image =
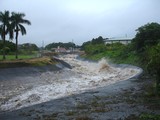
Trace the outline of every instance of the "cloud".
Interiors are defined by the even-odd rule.
[[[22,0],[24,1],[16,0],[0,0],[0,11],[8,10],[12,11],[23,12],[26,14],[26,18],[32,22],[32,26],[25,26],[27,30],[27,36],[19,36],[19,43],[31,42],[35,43],[39,46],[41,46],[43,40],[47,44],[54,42],[69,42],[73,40],[77,44],[81,44],[86,41],[91,40],[91,39],[99,36],[106,37],[122,37],[126,35],[126,34],[130,37],[134,37],[135,33],[136,35],[135,29],[149,22],[159,22],[160,10],[159,6],[160,2],[159,0],[111,0],[52,0]]]

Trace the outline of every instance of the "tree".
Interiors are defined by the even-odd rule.
[[[139,53],[139,60],[144,68],[147,68],[144,70],[147,70],[150,74],[154,76],[156,80],[156,94],[158,93],[160,84],[160,51],[160,24],[156,23],[149,23],[145,25],[138,28],[137,31],[136,37],[134,38],[132,43],[133,47],[133,51],[134,50]]]
[[[26,30],[24,26],[22,24],[32,25],[30,24],[32,23],[28,20],[24,19],[25,15],[24,13],[18,13],[12,12],[11,21],[11,25],[13,29],[16,34],[15,36],[16,42],[16,59],[18,59],[18,40],[19,30],[23,36],[24,35],[26,34]]]
[[[104,44],[104,40],[102,36],[99,36],[99,37],[95,39],[93,38],[91,42],[93,43],[91,44]]]
[[[29,51],[35,51],[39,50],[39,49],[36,44],[29,43],[25,43],[21,45],[20,46],[21,51],[22,50]]]
[[[156,82],[156,91],[155,91],[157,95],[159,90],[160,92],[159,88],[160,90],[160,53],[159,55],[160,51],[160,43],[156,45],[151,47],[146,48],[147,57],[148,61],[147,65],[147,69],[150,73],[151,74],[155,76]]]
[[[0,35],[3,40],[3,36],[2,31],[3,30],[1,26],[0,29]]]
[[[86,41],[88,42],[84,42],[81,47],[82,50],[85,50],[85,47],[91,44],[91,41]]]
[[[83,51],[84,49],[85,51],[85,47],[89,45],[92,45],[103,44],[104,46],[105,42],[102,36],[97,37],[99,38],[94,38],[90,41],[84,42],[81,47]]]
[[[5,44],[5,48],[9,48],[11,50],[8,52],[15,52],[16,48],[15,43],[12,42],[8,40],[6,40]],[[3,52],[3,42],[4,41],[0,40],[0,51]],[[6,51],[5,52],[6,54]]]
[[[2,12],[0,12],[0,21],[2,24],[0,26],[0,30],[1,34],[0,32],[3,42],[3,59],[6,59],[5,54],[5,46],[6,36],[8,32],[11,32],[9,20],[10,20],[9,11],[4,11],[4,13]],[[12,34],[10,36],[12,39]]]
[[[71,42],[65,43],[60,42],[58,43],[51,43],[45,46],[45,49],[51,50],[53,48],[57,48],[59,45],[59,47],[63,47],[67,49],[71,48],[75,48],[77,46],[75,44]]]
[[[133,40],[133,42],[132,42],[137,52],[142,52],[144,51],[146,46],[151,46],[155,45],[159,42],[160,38],[160,24],[156,23],[149,23],[145,25],[140,27],[136,30],[137,32],[136,36]]]

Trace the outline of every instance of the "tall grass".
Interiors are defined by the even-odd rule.
[[[36,56],[34,55],[20,55],[19,54],[18,59],[27,59],[34,58]],[[15,60],[15,55],[6,55],[6,60]],[[2,54],[1,56],[0,54],[0,60],[4,59],[3,58]]]
[[[138,65],[138,67],[140,63],[139,62],[139,57],[136,53],[135,55],[135,52],[130,50],[129,48],[130,47],[125,45],[119,44],[114,44],[106,46],[106,50],[103,51],[95,54],[86,54],[84,57],[88,59],[97,60],[97,61],[101,59],[101,58],[105,58],[110,60],[111,62],[121,64],[125,64],[123,63],[127,64]]]
[[[22,50],[24,51],[20,50],[18,55],[18,59],[28,59],[37,57],[37,54],[38,56],[39,51],[26,51]],[[6,60],[15,60],[16,58],[15,57],[15,53],[13,52],[11,52],[6,55]],[[3,60],[3,57],[0,53],[0,60]]]

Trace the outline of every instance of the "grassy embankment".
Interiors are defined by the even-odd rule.
[[[138,60],[139,62],[139,57],[136,55],[132,53],[130,53],[126,56],[121,56],[121,51],[116,50],[112,51],[107,51],[100,53],[92,55],[88,55],[82,56],[88,59],[95,60],[97,61],[103,58],[105,58],[109,60],[110,62],[115,63],[122,64],[120,63],[130,64],[137,65],[139,64]]]
[[[10,60],[0,61],[0,68],[6,68],[21,67],[25,67],[38,66],[42,66],[55,64],[56,62],[49,57],[34,58],[27,58],[25,57],[27,56],[23,57],[23,59],[14,60]]]
[[[18,59],[15,59],[15,55],[6,55],[6,60],[2,60],[3,56],[1,54],[0,57],[0,68],[6,68],[21,67],[26,67],[35,66],[39,66],[52,65],[56,63],[57,62],[53,60],[50,56],[51,55],[47,55],[44,57],[37,57],[37,54],[33,53],[35,54],[20,54],[18,57]]]
[[[34,58],[34,56],[32,55],[19,55],[19,57],[17,58],[22,59],[27,59]],[[6,55],[6,60],[15,60],[15,55]],[[3,57],[1,54],[0,57],[1,62]]]
[[[119,44],[113,44],[115,45],[106,46],[106,50],[102,51],[103,52],[99,52],[92,54],[85,54],[81,56],[87,59],[95,60],[97,61],[103,58],[107,58],[105,59],[109,60],[109,62],[120,64],[130,64],[134,65],[141,66],[140,61],[140,59],[138,55],[137,54],[136,55],[134,51],[130,51],[129,48],[129,46],[121,45],[121,43],[119,47]]]

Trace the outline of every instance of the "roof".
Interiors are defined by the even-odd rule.
[[[108,41],[130,41],[134,38],[130,38],[127,37],[123,38],[111,38],[105,39],[106,43]]]

